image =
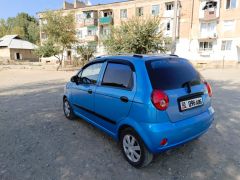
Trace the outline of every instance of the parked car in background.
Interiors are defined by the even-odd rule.
[[[214,110],[211,104],[212,91],[210,86],[188,60],[171,55],[153,56],[137,55],[129,56],[116,56],[100,57],[83,67],[76,75],[72,77],[70,82],[66,84],[63,100],[63,107],[65,115],[68,119],[72,119],[76,116],[80,117],[99,128],[120,142],[123,154],[127,161],[133,166],[139,168],[147,165],[153,160],[153,154],[161,152],[192,140],[199,137],[207,131],[214,119]]]

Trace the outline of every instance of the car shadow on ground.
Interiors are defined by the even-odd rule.
[[[126,162],[121,154],[118,144],[104,133],[91,125],[80,119],[73,121],[68,121],[64,116],[62,110],[62,100],[64,81],[59,80],[38,82],[26,84],[19,86],[0,89],[0,157],[0,179],[110,179],[131,179],[135,178],[146,179],[212,179],[236,179],[240,177],[239,168],[240,170],[240,140],[239,136],[240,132],[239,116],[240,102],[240,86],[239,82],[227,81],[212,81],[214,95],[213,100],[213,105],[216,111],[215,120],[209,131],[199,139],[160,154],[156,156],[152,164],[140,170],[133,168]]]

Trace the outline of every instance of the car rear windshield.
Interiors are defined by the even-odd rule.
[[[170,90],[175,89],[182,88],[187,85],[191,85],[192,86],[197,85],[201,83],[201,77],[197,70],[190,64],[187,60],[179,58],[166,58],[168,59],[151,60],[146,62],[146,65],[150,80],[152,84],[153,89]]]

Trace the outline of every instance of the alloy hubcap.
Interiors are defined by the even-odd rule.
[[[70,107],[68,101],[65,101],[64,104],[64,111],[67,117],[70,115]]]
[[[131,135],[125,135],[123,139],[123,145],[124,151],[129,160],[131,160],[133,162],[138,162],[140,160],[141,156],[141,151],[140,146],[137,140]]]

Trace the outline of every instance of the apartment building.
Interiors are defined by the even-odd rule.
[[[77,37],[80,44],[90,44],[96,47],[97,55],[107,54],[100,40],[110,33],[110,26],[119,26],[121,22],[137,16],[149,18],[150,17],[157,16],[161,17],[161,28],[163,31],[165,36],[172,37],[173,33],[176,31],[177,40],[176,47],[176,54],[196,62],[205,62],[220,61],[239,62],[240,60],[240,33],[238,29],[240,26],[240,6],[238,0],[179,0],[178,7],[176,26],[173,27],[174,9],[174,0],[131,0],[106,4],[91,5],[87,2],[82,2],[75,0],[72,4],[68,2],[64,2],[63,7],[60,11],[64,14],[72,12],[75,16],[75,18]],[[65,59],[69,59],[76,54],[74,48],[65,53]],[[42,43],[47,37],[44,32],[40,32]],[[42,23],[46,23],[41,18],[43,13],[39,13],[40,23],[40,30]]]
[[[190,21],[187,23],[189,27],[188,36],[180,37],[177,44],[176,53],[177,54],[186,58],[200,62],[211,62],[216,61],[221,62],[223,61],[231,63],[240,63],[240,30],[239,32],[240,24],[240,9],[239,0],[194,0],[189,4],[189,8],[192,7],[192,13],[190,16]],[[180,18],[180,29],[182,25],[181,17]],[[183,14],[184,9],[180,10]]]

